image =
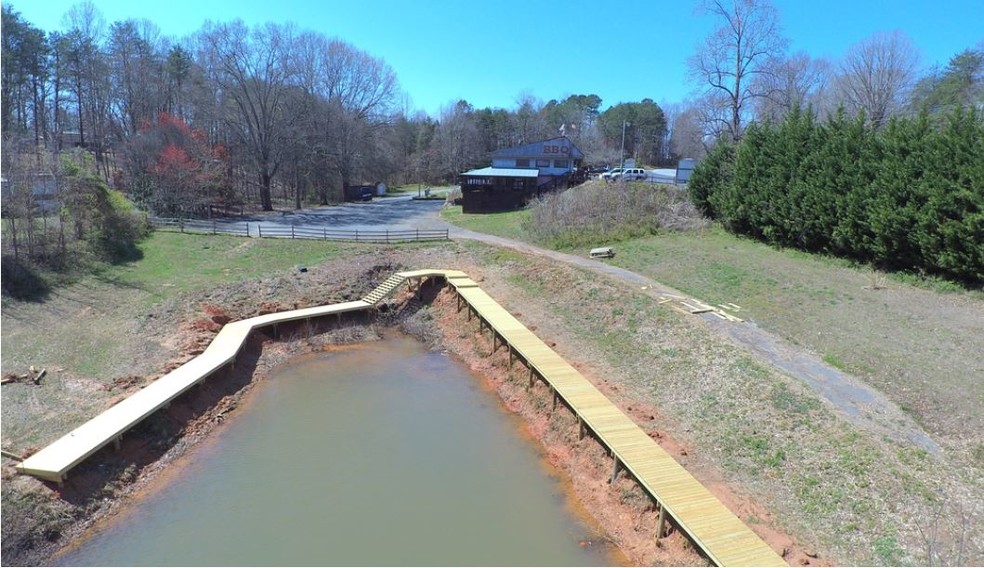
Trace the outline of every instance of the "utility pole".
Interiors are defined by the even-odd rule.
[[[625,137],[626,127],[631,124],[626,121],[623,121],[622,138],[620,156],[620,168],[624,169],[624,157]]]

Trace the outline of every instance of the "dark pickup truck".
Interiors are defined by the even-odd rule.
[[[361,186],[350,186],[345,189],[345,201],[371,201],[375,192],[375,188],[372,186],[365,185]]]

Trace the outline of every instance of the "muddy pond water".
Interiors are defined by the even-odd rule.
[[[56,562],[62,565],[465,565],[606,565],[617,561],[610,550],[583,544],[598,540],[596,532],[573,513],[561,483],[552,477],[531,442],[523,438],[518,420],[501,411],[497,397],[462,365],[404,336],[299,358],[275,370],[251,395],[249,403],[214,437],[177,463],[180,474]]]

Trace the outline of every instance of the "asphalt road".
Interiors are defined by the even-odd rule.
[[[444,229],[449,226],[440,219],[437,213],[444,204],[444,200],[413,200],[411,195],[377,198],[370,202],[347,203],[336,206],[328,206],[298,211],[237,217],[217,221],[218,224],[240,224],[247,221],[251,226],[251,233],[256,235],[256,226],[273,228],[298,227],[305,226],[350,231],[368,231],[424,229]]]

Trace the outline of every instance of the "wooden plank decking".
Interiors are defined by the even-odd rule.
[[[551,387],[554,392],[612,453],[616,461],[614,470],[625,468],[705,554],[718,566],[785,566],[783,559],[764,542],[628,417],[575,369],[469,279],[449,277],[448,282],[455,287],[458,294],[498,336],[493,338],[494,349],[498,339],[526,364],[528,368]]]
[[[85,423],[23,461],[15,467],[19,472],[62,484],[70,470],[97,451],[112,442],[118,440],[128,430],[234,359],[252,331],[271,325],[367,309],[394,291],[399,284],[409,280],[433,276],[444,278],[465,276],[463,272],[455,270],[420,270],[397,273],[361,300],[258,316],[225,325],[203,353]]]
[[[162,377],[75,429],[17,465],[16,469],[20,472],[53,482],[62,483],[70,470],[101,448],[118,439],[128,430],[225,365],[233,361],[249,335],[255,329],[279,323],[367,309],[371,305],[361,300],[350,302],[265,315],[226,324],[203,353]]]
[[[785,562],[702,485],[576,370],[483,291],[460,270],[422,270],[398,273],[361,300],[260,316],[227,324],[201,355],[164,376],[18,464],[17,471],[51,481],[63,482],[69,470],[215,371],[233,361],[251,332],[258,328],[285,322],[368,309],[404,282],[431,277],[445,278],[468,306],[494,333],[493,345],[505,346],[530,369],[531,376],[545,381],[579,419],[614,456],[616,474],[621,467],[627,470],[704,553],[718,566],[784,566]]]

